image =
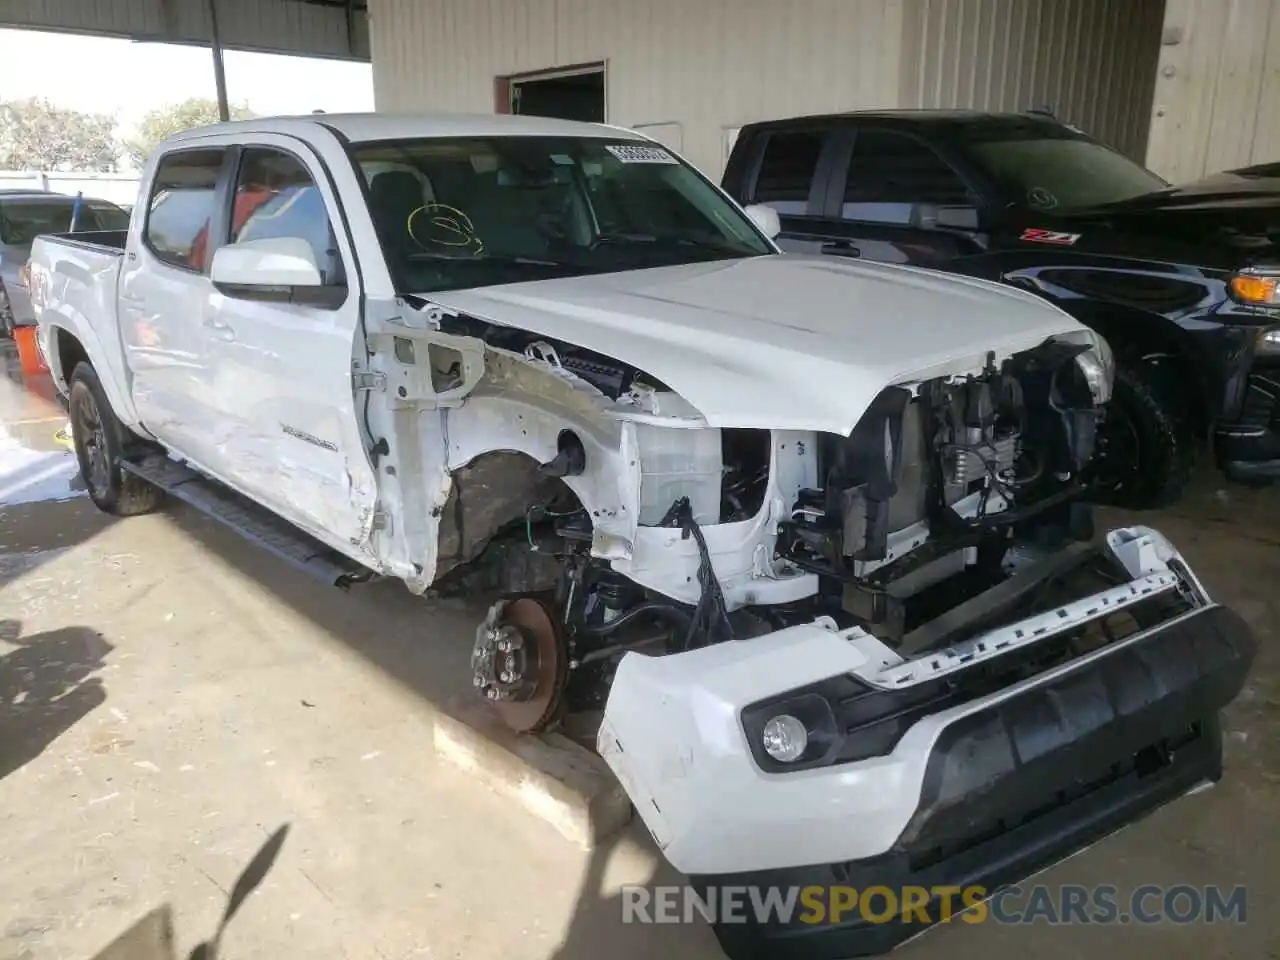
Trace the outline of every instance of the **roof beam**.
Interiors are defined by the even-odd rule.
[[[218,0],[217,16],[219,37],[223,48],[369,61],[367,3],[357,0],[349,5],[347,0]],[[6,0],[0,7],[0,26],[117,37],[142,41],[212,45],[213,36],[206,0],[39,0]]]

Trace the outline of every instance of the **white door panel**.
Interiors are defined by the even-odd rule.
[[[352,250],[342,229],[335,195],[309,148],[292,138],[262,134],[245,146],[237,181],[242,187],[233,206],[232,237],[246,240],[274,236],[304,236],[322,256],[328,250],[327,279],[348,282],[345,302],[336,309],[231,296],[212,288],[201,326],[202,348],[208,355],[208,389],[221,426],[214,440],[220,472],[234,473],[241,488],[296,523],[352,547],[357,555],[369,556],[368,541],[377,492],[374,473],[366,455],[350,368],[359,332],[360,299]],[[335,229],[331,237],[320,229],[326,216]]]
[[[212,422],[204,386],[204,363],[201,321],[212,288],[204,271],[216,182],[225,147],[170,153],[160,160],[142,227],[131,230],[120,278],[119,307],[121,338],[132,380],[131,390],[141,424],[176,451],[198,460],[205,459]]]

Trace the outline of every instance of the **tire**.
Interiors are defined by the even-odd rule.
[[[1134,509],[1156,509],[1169,506],[1179,499],[1188,483],[1195,458],[1195,438],[1187,415],[1178,397],[1172,369],[1165,370],[1158,364],[1141,360],[1117,365],[1112,398],[1099,434],[1098,469],[1102,503]]]
[[[81,474],[91,499],[100,510],[116,516],[135,516],[153,511],[163,499],[163,490],[120,468],[120,461],[139,440],[118,421],[114,414],[96,372],[87,362],[80,362],[71,375],[68,405],[73,443]]]

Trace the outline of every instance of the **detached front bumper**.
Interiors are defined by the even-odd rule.
[[[1202,784],[1218,780],[1222,773],[1218,711],[1238,693],[1254,653],[1254,642],[1241,618],[1223,607],[1210,607],[1160,629],[1120,652],[966,717],[945,729],[930,752],[920,797],[906,827],[887,852],[878,857],[784,869],[693,877],[694,886],[834,887],[906,889],[979,886],[989,891],[1022,880]],[[749,923],[717,927],[722,945],[733,960],[813,960],[878,954],[923,930],[918,918],[873,924],[852,911],[839,924]],[[924,913],[934,923],[941,917],[941,903],[933,902]]]
[[[1256,649],[1245,622],[1227,609],[1209,603],[1025,682],[922,718],[883,756],[788,773],[763,773],[752,757],[739,716],[742,706],[794,686],[799,674],[831,674],[833,666],[866,673],[871,645],[815,625],[659,660],[628,656],[619,667],[598,744],[668,858],[700,887],[831,888],[981,886],[989,890],[1025,877],[1222,773],[1217,712],[1239,693]],[[811,924],[774,917],[715,925],[723,947],[734,960],[853,957],[881,952],[924,929],[920,922],[870,923],[852,911],[839,923]],[[1158,545],[1140,558],[1143,572],[1183,564],[1155,531]]]

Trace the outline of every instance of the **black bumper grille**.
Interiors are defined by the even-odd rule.
[[[1147,597],[1130,606],[1102,616],[941,679],[892,690],[871,687],[850,677],[835,678],[830,682],[836,723],[844,732],[844,741],[834,762],[853,762],[889,753],[913,725],[926,716],[990,694],[1071,662],[1101,647],[1120,641],[1149,624],[1173,619],[1191,609],[1181,591],[1169,590]]]
[[[1051,807],[1090,784],[1107,782],[1149,747],[1168,752],[1200,722],[1232,700],[1241,689],[1257,648],[1251,632],[1237,613],[1215,606],[1192,615],[1144,638],[1068,672],[1047,685],[1034,688],[948,725],[935,743],[925,777],[920,805],[898,841],[902,848],[918,852],[1000,828],[1003,822],[1021,820],[1028,811]]]

